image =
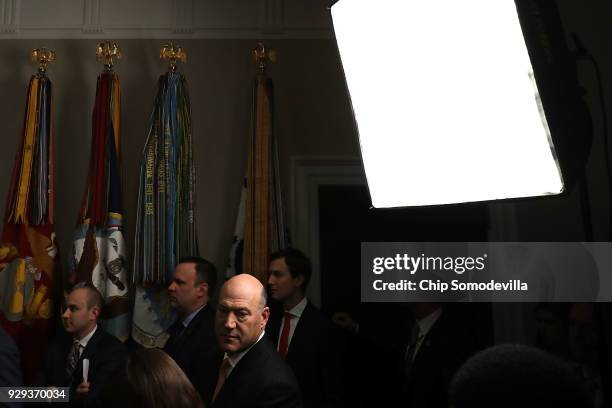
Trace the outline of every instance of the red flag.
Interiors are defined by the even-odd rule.
[[[56,314],[57,301],[61,293],[61,281],[56,273],[57,253],[53,223],[53,162],[52,101],[51,83],[42,71],[32,77],[29,85],[26,111],[22,136],[22,143],[15,160],[5,213],[4,226],[0,248],[0,323],[15,340],[20,349],[25,384],[30,383],[39,368],[46,350],[52,324],[51,318]]]

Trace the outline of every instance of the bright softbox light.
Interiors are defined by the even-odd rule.
[[[373,207],[420,206],[561,194],[564,186],[515,5],[513,1],[461,0],[339,0],[331,9],[335,34],[357,124],[364,166]]]

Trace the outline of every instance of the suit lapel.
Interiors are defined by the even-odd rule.
[[[189,323],[187,327],[183,329],[183,319],[176,320],[171,329],[171,337],[168,341],[167,347],[165,348],[167,352],[171,354],[178,353],[178,351],[182,349],[184,343],[193,333],[195,331],[210,318],[211,313],[209,304],[207,304],[199,311]]]
[[[102,328],[98,327],[91,338],[87,344],[86,348],[82,352],[72,376],[72,383],[76,386],[83,381],[83,359],[88,359],[90,362],[90,373],[91,371],[91,366],[95,357],[96,352],[101,338],[103,336],[101,332]],[[90,376],[87,377],[91,378]]]
[[[203,325],[210,321],[212,318],[212,311],[211,307],[207,304],[196,314],[189,324],[185,329],[185,331],[181,337],[180,342],[183,342],[185,338],[187,338],[190,336]]]
[[[214,408],[217,404],[223,406],[227,405],[226,400],[233,401],[237,399],[240,401],[241,395],[240,388],[247,387],[250,382],[249,377],[258,375],[257,368],[262,366],[262,362],[266,360],[268,356],[268,350],[272,347],[268,339],[264,337],[254,345],[243,357],[233,369],[223,385],[212,406]]]
[[[289,345],[288,351],[286,359],[290,360],[297,354],[299,354],[299,350],[304,348],[305,344],[308,340],[308,333],[311,332],[310,328],[312,324],[313,311],[311,304],[308,302],[298,321]]]
[[[423,340],[418,350],[413,363],[411,373],[421,373],[425,370],[431,369],[426,362],[430,362],[432,358],[437,358],[432,353],[436,346],[444,328],[444,312],[433,325]],[[411,376],[410,381],[414,380],[413,376]]]

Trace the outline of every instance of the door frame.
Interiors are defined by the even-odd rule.
[[[290,207],[291,233],[293,246],[300,249],[311,259],[313,271],[307,293],[308,297],[317,307],[321,308],[321,273],[319,235],[319,187],[330,185],[366,185],[366,178],[360,158],[350,157],[308,157],[298,156],[291,159]],[[495,337],[495,343],[510,342],[528,342],[534,333],[530,323],[530,306],[519,303],[493,303],[492,308]],[[518,228],[516,206],[509,202],[489,204],[489,222],[488,241],[518,241]]]

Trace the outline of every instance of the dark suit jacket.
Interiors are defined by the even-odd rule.
[[[12,338],[0,326],[0,387],[12,387],[21,386],[22,384],[20,361],[19,352]]]
[[[302,404],[298,386],[294,376],[289,367],[277,353],[265,336],[254,345],[241,359],[231,372],[210,408],[301,408]]]
[[[127,356],[124,345],[117,339],[98,326],[94,334],[83,351],[73,374],[69,377],[66,372],[67,359],[73,343],[72,336],[64,332],[60,333],[50,346],[45,363],[43,381],[43,386],[70,387],[70,400],[72,406],[98,406],[101,390],[115,370],[120,366]],[[83,379],[83,359],[89,359],[89,366],[88,381],[90,385],[90,392],[83,397],[74,392]]]
[[[177,323],[174,331],[164,347],[164,351],[180,366],[201,396],[205,403],[209,404],[215,389],[219,367],[223,358],[223,354],[218,346],[214,332],[214,311],[211,305],[205,305],[198,313],[180,335],[176,331],[176,326],[182,325],[182,319]]]
[[[342,369],[347,349],[346,338],[341,329],[319,311],[315,306],[308,302],[299,320],[292,337],[286,358],[287,362],[295,374],[300,388],[305,407],[319,408],[344,406],[345,401],[345,388],[344,384],[345,374]],[[268,333],[273,345],[277,345],[280,334],[282,321],[282,312],[271,317]]]
[[[417,352],[408,376],[405,375],[405,362],[404,355],[408,341],[403,346],[396,359],[400,363],[398,367],[398,375],[400,379],[399,386],[401,390],[397,404],[411,408],[448,408],[447,387],[454,374],[466,359],[476,351],[476,345],[469,332],[460,325],[456,321],[449,313],[443,312],[426,336]]]

